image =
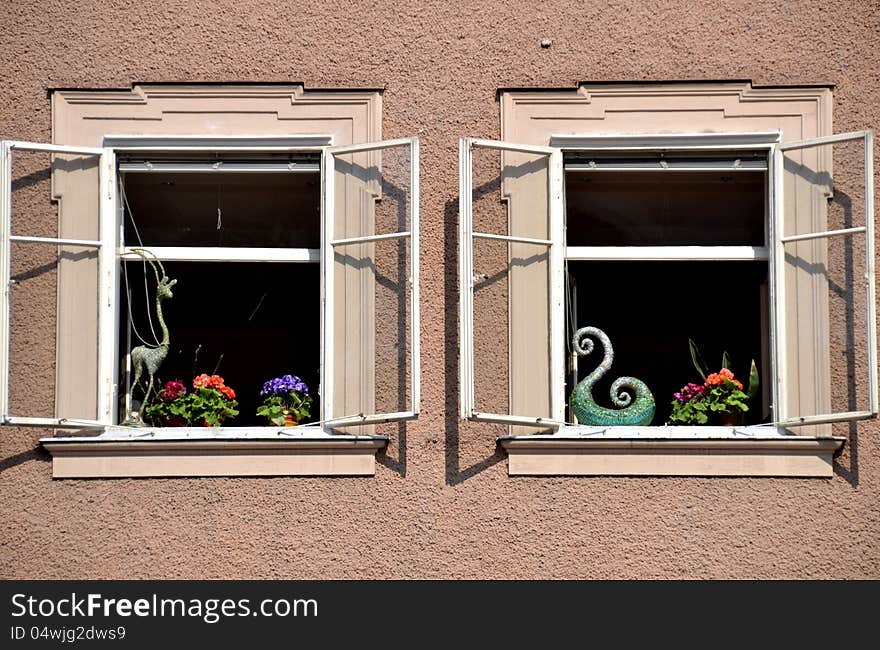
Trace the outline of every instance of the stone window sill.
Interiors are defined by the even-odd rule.
[[[611,427],[604,429],[581,427],[564,427],[554,434],[499,437],[498,441],[508,454],[508,467],[510,476],[695,476],[831,477],[833,473],[833,455],[842,448],[845,439],[840,437],[810,437],[787,434],[765,427]]]
[[[374,476],[376,453],[388,445],[389,437],[334,434],[317,427],[301,426],[284,428],[268,427],[222,427],[207,429],[179,428],[144,429],[110,428],[98,436],[47,437],[40,441],[53,457],[53,478],[91,478],[257,476]]]

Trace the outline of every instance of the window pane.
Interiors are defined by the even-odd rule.
[[[181,381],[191,390],[193,377],[203,373],[221,375],[236,393],[240,414],[233,420],[223,423],[228,426],[261,426],[269,423],[255,414],[264,381],[287,374],[298,376],[306,382],[314,398],[311,420],[319,420],[318,382],[319,378],[320,293],[319,264],[272,263],[192,263],[166,262],[164,266],[167,276],[177,280],[172,298],[162,301],[163,317],[169,330],[170,350],[158,371],[155,384],[160,387],[170,380]],[[124,399],[129,350],[142,343],[138,335],[153,345],[164,336],[155,309],[155,276],[149,265],[135,261],[125,263],[126,274],[121,281],[121,361],[120,394]],[[125,418],[124,403],[120,403],[120,420]],[[134,329],[127,328],[129,308]],[[140,399],[143,390],[135,390],[135,398]],[[143,287],[145,271],[149,288]],[[146,309],[147,304],[152,309],[149,318]]]
[[[10,329],[10,411],[13,416],[82,419],[95,420],[97,415],[98,361],[98,249],[94,246],[76,246],[39,243],[13,242],[11,246]],[[99,156],[60,154],[13,149],[11,189],[12,236],[98,240],[100,213]]]
[[[673,393],[689,382],[703,383],[692,363],[688,338],[697,344],[711,372],[720,371],[724,351],[728,353],[734,375],[747,386],[750,363],[754,359],[758,370],[767,369],[765,346],[768,329],[766,288],[768,267],[766,262],[701,262],[569,262],[569,272],[576,285],[575,323],[569,324],[568,333],[585,326],[596,326],[609,336],[614,352],[613,365],[596,385],[592,394],[598,404],[611,408],[610,385],[619,376],[632,376],[645,382],[654,395],[657,410],[652,425],[663,425],[669,418]],[[604,353],[599,343],[592,354],[578,358],[578,381],[582,380],[598,366]],[[765,421],[769,415],[767,401],[759,395],[745,421],[752,424]],[[770,384],[769,373],[763,370],[760,382]],[[565,391],[568,398],[574,387],[570,379]]]
[[[319,172],[234,173],[224,172],[180,173],[152,172],[127,172],[122,175],[122,184],[127,203],[125,222],[125,245],[130,246],[182,246],[318,248],[320,244]]]
[[[374,270],[375,311],[376,316],[374,376],[375,376],[374,395],[376,413],[391,413],[412,410],[412,373],[410,349],[411,343],[411,291],[409,280],[411,272],[409,238],[378,241],[373,244],[371,259]],[[376,434],[393,435],[404,423],[389,423],[376,426]]]
[[[11,247],[10,330],[10,367],[15,370],[10,377],[9,398],[10,413],[15,416],[96,420],[97,416],[98,356],[98,266],[96,249],[27,243],[13,243]],[[65,292],[59,289],[75,280],[76,286]]]
[[[333,153],[333,208],[328,217],[328,234],[334,243],[330,277],[332,282],[332,331],[326,332],[332,355],[331,379],[333,383],[332,418],[411,411],[413,407],[411,388],[412,368],[411,347],[411,235],[414,200],[411,173],[411,145],[408,141],[394,146],[350,153]],[[376,427],[339,427],[341,432],[356,434],[390,432],[398,424],[389,424]],[[344,240],[389,235],[388,239],[353,242]]]
[[[551,335],[550,198],[550,154],[506,151],[474,145],[472,149],[473,279],[473,354],[474,408],[478,413],[552,419]],[[519,434],[533,432],[535,428],[513,426],[506,433]],[[536,242],[503,240],[496,237],[508,237],[544,240]]]
[[[867,248],[864,231],[784,243],[785,345],[787,416],[791,418],[869,410],[867,311],[868,289],[865,281]],[[866,226],[865,199],[864,140],[859,139],[783,152],[784,236],[790,237]],[[827,434],[832,427],[797,428],[799,434]],[[833,434],[847,434],[847,423],[833,426]]]
[[[692,172],[678,171],[592,172],[577,171],[566,173],[567,239],[568,246],[633,246],[740,245],[763,246],[765,241],[765,173],[752,171]]]

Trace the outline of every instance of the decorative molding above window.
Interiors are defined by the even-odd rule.
[[[240,136],[331,135],[335,146],[381,140],[382,97],[380,90],[327,91],[306,89],[301,85],[165,85],[137,84],[130,91],[110,90],[59,90],[52,92],[52,134],[54,143],[70,145],[113,146],[104,143],[104,137],[111,134],[170,136]]]

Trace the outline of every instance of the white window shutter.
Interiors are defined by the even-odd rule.
[[[0,361],[0,422],[7,425],[83,429],[101,428],[114,422],[115,279],[113,153],[106,149],[5,141],[0,148]]]
[[[564,425],[564,312],[562,158],[560,149],[465,138],[460,141],[459,279],[460,283],[460,402],[462,418],[511,425],[511,434],[528,433]]]
[[[322,419],[327,426],[349,433],[366,433],[371,430],[361,426],[417,418],[420,408],[419,225],[419,150],[417,137],[355,145],[325,148],[322,164],[322,358],[321,389]]]
[[[873,137],[870,131],[860,131],[778,144],[773,154],[773,246],[774,358],[777,380],[774,393],[775,421],[780,426],[821,425],[876,417],[878,408],[873,189]],[[849,185],[839,187],[845,177]],[[863,150],[854,154],[853,149],[860,146]]]

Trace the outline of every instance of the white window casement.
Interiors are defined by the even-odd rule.
[[[100,147],[2,143],[2,282],[5,289],[0,327],[0,408],[3,425],[55,428],[57,434],[41,441],[53,456],[54,477],[265,475],[373,475],[376,452],[388,445],[387,424],[418,418],[420,401],[418,232],[418,139],[378,140],[378,93],[354,93],[347,103],[334,93],[317,93],[299,106],[301,88],[136,88],[134,95],[171,116],[151,133],[100,135],[92,122],[138,124],[140,103],[120,99],[117,115],[106,115],[107,96],[71,93],[56,99],[56,122],[86,140],[75,124],[100,136]],[[131,406],[126,399],[132,376],[128,353],[145,331],[161,339],[156,311],[146,312],[153,273],[134,249],[145,249],[178,282],[165,306],[172,347],[159,372],[161,379],[191,381],[190,373],[222,374],[238,394],[240,416],[228,426],[208,428],[122,426]],[[263,381],[287,372],[307,377],[315,399],[310,420],[297,428],[268,426],[253,413]],[[206,120],[205,133],[180,134],[177,121]],[[230,102],[244,104],[250,116],[225,117]],[[241,135],[242,121],[263,125],[261,135]],[[290,135],[284,120],[299,116],[303,135]],[[328,115],[315,117],[315,106],[326,102]],[[23,158],[35,151],[39,162]]]
[[[460,148],[461,417],[500,424],[499,443],[508,451],[510,475],[632,475],[831,476],[833,455],[845,441],[831,425],[877,417],[877,398],[874,275],[872,135],[866,131],[828,136],[830,120],[822,121],[829,91],[757,91],[737,85],[584,88],[574,93],[506,93],[502,100],[503,142],[463,139]],[[732,349],[732,356],[758,361],[763,390],[744,427],[665,427],[671,392],[689,380],[688,326],[708,336],[708,349]],[[573,356],[569,341],[575,328],[601,324],[616,346],[608,381],[623,375],[644,377],[654,392],[658,413],[647,427],[589,427],[576,424],[566,405],[572,389],[602,358]],[[606,388],[593,391],[597,402],[610,406]],[[743,111],[743,97],[754,103],[756,96],[768,103]],[[713,290],[735,277],[736,290]],[[718,332],[706,324],[714,320],[723,324]]]

